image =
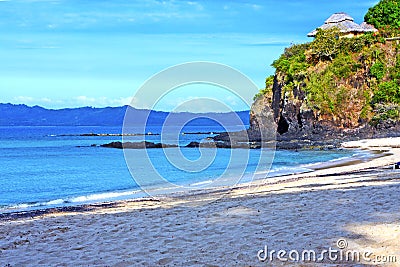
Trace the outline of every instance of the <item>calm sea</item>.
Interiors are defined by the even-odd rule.
[[[125,162],[124,154],[122,150],[91,146],[122,140],[117,136],[79,136],[88,133],[121,133],[121,127],[0,127],[0,212],[16,210],[79,204],[146,196],[134,180]],[[177,184],[186,185],[206,183],[215,179],[225,171],[230,155],[229,149],[218,149],[215,158],[208,168],[200,172],[186,172],[174,167],[165,157],[162,149],[147,150],[149,156],[165,177]],[[270,172],[263,175],[274,176],[289,173],[307,171],[307,164],[330,161],[351,157],[356,153],[366,153],[347,150],[332,150],[330,151],[276,151],[273,163]],[[260,150],[250,150],[245,173],[250,174],[256,170]],[[199,141],[208,136],[201,134],[187,134],[180,137],[179,144],[185,145],[192,141]],[[182,130],[186,132],[217,132],[223,130],[217,127],[199,127],[193,126]],[[194,148],[182,148],[182,154],[189,159],[195,159],[199,157],[199,150]],[[133,169],[133,176],[146,173],[147,169],[141,168]],[[160,137],[155,135],[145,138],[149,141],[159,141]],[[145,137],[139,136],[130,138],[134,141],[141,141]],[[161,130],[151,126],[148,130],[156,133]],[[264,171],[269,171],[266,165]]]

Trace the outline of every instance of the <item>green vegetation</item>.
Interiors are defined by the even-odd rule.
[[[315,40],[310,44],[312,59],[316,62],[326,60],[332,60],[336,56],[340,49],[339,39],[340,33],[339,29],[326,30],[322,30],[318,29]]]
[[[387,38],[396,37],[400,36],[400,0],[381,0],[378,4],[368,10],[367,14],[365,15],[364,20],[368,23],[375,26],[379,30],[379,34],[381,37],[380,41],[384,42],[383,38]]]
[[[307,69],[311,66],[307,61],[305,51],[309,48],[309,44],[302,44],[298,45],[294,45],[286,49],[279,59],[273,62],[272,66],[276,68],[276,71],[280,73],[284,73],[285,80],[284,81],[285,85],[283,89],[283,95],[289,92],[292,96],[293,89],[294,90],[298,91],[303,85],[308,73]]]
[[[274,76],[272,75],[268,77],[267,76],[265,83],[265,88],[260,90],[253,98],[253,100],[255,100],[260,97],[267,95],[271,97],[272,97],[272,92],[274,80]]]
[[[373,64],[370,69],[370,74],[374,77],[379,81],[381,81],[385,75],[385,65],[381,62],[377,62]]]
[[[374,25],[378,30],[387,26],[395,28],[400,28],[400,0],[382,0],[376,5],[368,10],[367,14],[365,15],[364,20],[368,23]]]
[[[351,38],[341,37],[339,29],[319,30],[314,40],[310,43],[294,45],[286,49],[279,59],[275,60],[272,65],[276,70],[276,76],[282,88],[282,95],[293,100],[297,98],[305,102],[306,106],[314,111],[318,118],[330,120],[341,126],[355,127],[362,121],[368,121],[372,124],[376,124],[384,120],[400,120],[400,47],[399,42],[386,40],[387,37],[400,36],[400,10],[399,1],[391,0],[383,0],[369,10],[366,16],[366,21],[380,28],[379,33],[369,33],[356,37]],[[274,78],[271,76],[266,79],[266,87],[256,97],[264,95],[271,96]]]
[[[384,82],[380,83],[377,90],[374,95],[373,100],[374,103],[387,103],[400,104],[400,86],[396,80],[390,80],[392,81]]]
[[[376,107],[375,114],[371,120],[371,124],[376,126],[377,125],[382,122],[388,121],[390,122],[394,122],[398,121],[400,114],[400,106],[398,105],[386,105],[378,104]]]

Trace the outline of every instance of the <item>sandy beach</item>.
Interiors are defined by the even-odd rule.
[[[349,142],[343,144],[343,148],[354,148],[381,151],[383,155],[366,162],[317,170],[310,173],[273,178],[230,189],[222,189],[172,197],[162,197],[155,199],[121,201],[71,208],[2,216],[0,220],[0,266],[241,266],[315,266],[317,261],[323,266],[400,266],[400,170],[393,170],[392,165],[400,160],[400,137]],[[303,251],[316,251],[316,261],[301,260]],[[341,257],[347,252],[361,255],[360,259]],[[287,253],[278,259],[279,249]],[[329,251],[337,251],[328,258]],[[217,199],[210,202],[206,199]]]

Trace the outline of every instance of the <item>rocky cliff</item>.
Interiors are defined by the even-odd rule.
[[[320,33],[314,41],[308,44],[296,45],[286,49],[282,56],[272,64],[276,69],[275,75],[267,78],[265,87],[256,97],[250,112],[250,136],[252,140],[257,140],[260,132],[271,129],[271,125],[263,125],[256,118],[272,116],[277,135],[277,140],[282,142],[284,148],[290,148],[289,143],[305,144],[328,143],[336,144],[344,139],[352,139],[394,136],[400,136],[400,64],[399,43],[394,41],[387,41],[377,36],[368,35],[355,38],[337,38],[337,33],[333,31]],[[323,49],[327,50],[332,49],[331,54],[327,57],[320,53]]]

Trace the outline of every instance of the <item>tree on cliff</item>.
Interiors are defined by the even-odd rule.
[[[311,44],[312,55],[318,60],[330,59],[331,62],[338,52],[339,48],[339,41],[340,31],[338,28],[334,28],[330,30],[324,30],[318,29],[315,40]]]
[[[381,0],[378,4],[370,8],[364,18],[366,22],[373,25],[379,29],[386,27],[384,26],[389,26],[395,28],[400,28],[400,0]]]
[[[368,123],[376,127],[387,127],[400,122],[400,44],[395,40],[389,40],[388,37],[400,36],[400,28],[393,25],[400,24],[400,10],[398,2],[393,0],[382,0],[379,4],[369,10],[366,17],[375,19],[376,23],[386,26],[377,33],[367,33],[351,38],[340,37],[338,29],[319,30],[312,42],[304,44],[299,44],[286,48],[284,52],[272,65],[276,69],[274,77],[268,77],[266,81],[266,87],[257,94],[257,98],[264,97],[263,103],[270,103],[276,112],[275,121],[287,121],[290,129],[314,128],[314,123],[310,122],[310,113],[316,122],[328,122],[338,127],[349,128],[355,128]],[[388,10],[393,13],[389,18],[385,17]]]

